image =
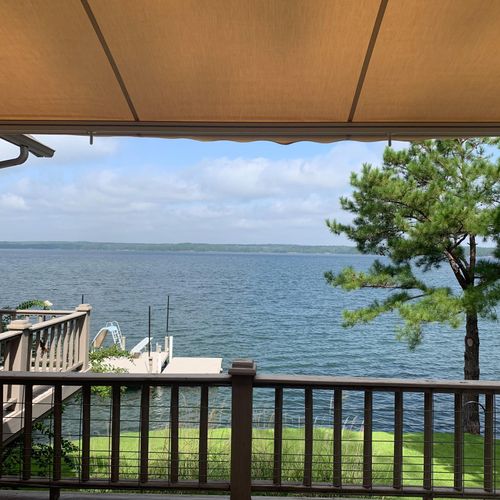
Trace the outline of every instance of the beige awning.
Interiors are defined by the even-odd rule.
[[[0,0],[0,133],[39,133],[154,136],[244,140],[269,139],[285,143],[300,140],[332,141],[347,138],[367,140],[447,136],[500,135],[500,0]]]

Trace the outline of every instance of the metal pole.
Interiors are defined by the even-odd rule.
[[[167,296],[167,308],[166,325],[166,336],[168,336],[169,330],[169,312],[170,308],[169,304],[170,300],[170,296],[168,294]]]
[[[150,358],[151,354],[151,306],[148,306],[148,355]]]

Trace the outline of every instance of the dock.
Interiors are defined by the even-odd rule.
[[[151,349],[152,340],[149,335],[136,344],[130,351],[130,356],[115,356],[107,358],[105,362],[112,370],[135,374],[193,374],[197,375],[204,374],[218,374],[222,372],[222,358],[215,357],[211,358],[201,357],[173,357],[173,336],[165,336],[164,345],[156,343],[156,349]],[[111,334],[114,344],[125,350],[125,338],[122,334],[118,321],[106,322],[106,327],[101,328],[92,342],[92,349],[101,348],[108,334]]]
[[[106,359],[106,365],[110,366],[115,370],[123,371],[129,373],[161,373],[168,360],[168,352],[162,351],[161,352],[153,351],[149,356],[147,352],[143,352],[131,358],[123,357],[111,357]]]
[[[173,357],[165,368],[162,373],[167,374],[218,374],[222,372],[222,358],[183,357]]]
[[[182,357],[174,357],[168,362],[168,353],[163,351],[159,352],[154,351],[149,356],[148,353],[142,353],[137,357],[132,358],[120,357],[114,357],[106,359],[106,363],[110,365],[115,369],[120,369],[132,374],[142,373],[185,374],[217,374],[222,372],[222,358]]]

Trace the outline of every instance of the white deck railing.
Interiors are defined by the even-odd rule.
[[[88,352],[89,324],[91,305],[83,304],[72,311],[50,310],[22,310],[0,309],[0,317],[10,316],[11,320],[5,331],[0,333],[0,370],[7,372],[65,372],[86,371],[88,367]],[[3,389],[3,408],[5,412],[15,414],[18,410],[23,397],[21,386],[13,385],[5,385]]]

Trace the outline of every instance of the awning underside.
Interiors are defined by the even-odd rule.
[[[286,143],[301,140],[332,141],[347,138],[366,140],[479,135],[500,135],[500,2],[493,0],[86,0],[3,0],[0,4],[0,133],[67,133],[105,135],[129,135],[244,140],[268,139]]]

